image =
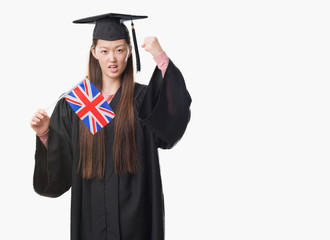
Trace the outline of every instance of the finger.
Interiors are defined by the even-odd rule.
[[[36,117],[40,119],[43,119],[44,117],[45,116],[40,113],[36,113]]]
[[[143,49],[145,47],[147,42],[147,38],[145,38],[141,46]]]
[[[38,118],[39,122],[43,117],[41,114],[42,117],[39,117],[41,116],[37,113],[31,118],[37,120]]]
[[[31,120],[38,123],[41,121],[41,120],[36,117],[35,117]]]
[[[152,37],[146,37],[144,41],[144,44],[148,46],[149,45],[152,43]]]
[[[46,117],[48,116],[46,111],[43,109],[39,109],[38,112],[39,113]]]
[[[33,119],[32,121],[31,119],[31,127],[32,125],[35,126],[39,126],[40,124],[41,123]]]
[[[149,37],[145,37],[144,39],[144,43],[149,42],[147,41],[151,38]]]
[[[148,40],[146,38],[145,41],[143,43],[141,47],[144,48],[147,46],[148,46]]]
[[[144,51],[150,52],[150,44],[145,44],[144,49],[146,50]]]

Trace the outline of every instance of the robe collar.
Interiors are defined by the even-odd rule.
[[[121,85],[117,91],[116,91],[115,95],[111,101],[110,104],[110,106],[115,113],[117,108],[117,107],[119,103],[121,96],[122,87]]]
[[[120,86],[112,100],[111,99],[110,106],[115,113],[120,100],[122,91],[122,86]],[[146,86],[135,82],[134,90],[133,101],[133,102],[137,100],[142,92],[143,90]]]

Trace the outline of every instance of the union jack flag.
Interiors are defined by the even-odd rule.
[[[92,134],[94,134],[101,129],[111,121],[115,116],[113,111],[102,95],[94,85],[86,78],[83,81],[65,95],[64,97],[72,108],[83,122],[88,127]]]

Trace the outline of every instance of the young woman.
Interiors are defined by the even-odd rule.
[[[89,79],[99,89],[117,116],[94,136],[74,112],[65,99],[61,99],[57,104],[50,119],[44,110],[39,110],[31,119],[31,126],[37,135],[37,141],[35,157],[34,188],[38,194],[50,197],[58,197],[71,188],[71,240],[159,240],[164,239],[164,205],[157,148],[170,149],[182,137],[190,118],[190,106],[191,100],[182,75],[163,50],[156,37],[146,37],[142,47],[154,57],[157,66],[148,85],[135,83],[133,77],[132,49],[128,30],[121,20],[135,17],[130,15],[106,14],[83,20],[96,23],[93,38],[89,61]]]

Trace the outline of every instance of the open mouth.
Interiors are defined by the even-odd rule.
[[[111,65],[108,67],[111,72],[116,72],[118,69],[118,65]]]

